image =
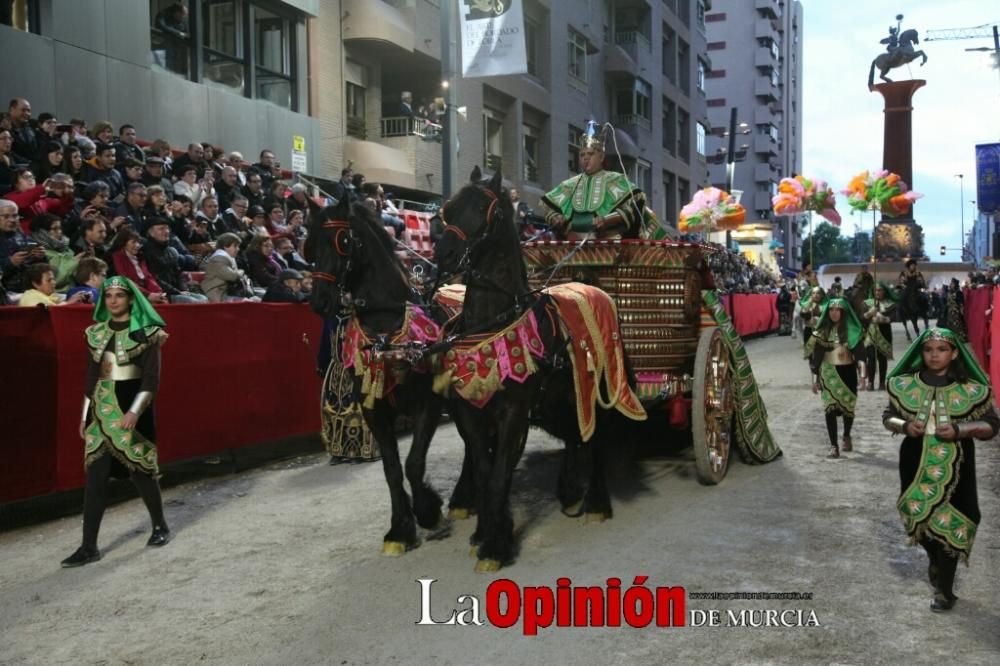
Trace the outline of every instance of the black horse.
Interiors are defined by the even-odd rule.
[[[919,335],[920,331],[917,319],[924,319],[925,329],[929,327],[928,315],[929,307],[929,300],[925,291],[926,284],[922,275],[919,271],[913,274],[903,271],[899,277],[899,283],[902,289],[899,305],[900,317],[902,321],[907,340],[911,342],[912,338],[907,326],[907,322],[913,323],[914,335]]]
[[[348,306],[369,344],[365,345],[375,361],[384,363],[385,374],[400,382],[387,394],[362,407],[365,420],[380,447],[384,471],[390,491],[392,511],[391,527],[384,537],[383,555],[400,555],[419,544],[414,519],[423,528],[434,528],[440,523],[442,501],[437,492],[425,481],[426,455],[442,413],[443,399],[432,392],[432,376],[429,371],[419,372],[419,349],[395,349],[390,342],[411,319],[413,306],[424,306],[421,295],[410,286],[405,270],[379,220],[367,206],[342,202],[336,207],[312,210],[305,256],[316,265],[311,302],[313,309],[324,318],[340,317]],[[412,502],[405,489],[396,432],[397,417],[402,414],[412,419],[413,436],[405,471],[413,495]],[[355,391],[361,394],[363,378],[355,375]],[[470,508],[473,502],[470,495],[461,505]],[[460,484],[468,492],[467,484]]]
[[[597,427],[591,441],[591,468],[587,484],[576,482],[577,462],[584,443],[578,426],[572,371],[568,353],[570,341],[563,337],[547,296],[531,293],[521,252],[514,209],[498,171],[490,181],[481,181],[478,167],[472,174],[472,183],[460,190],[442,209],[446,229],[434,252],[439,272],[446,277],[462,274],[467,288],[462,314],[450,334],[458,339],[483,338],[508,330],[530,313],[535,313],[544,355],[537,359],[537,371],[521,381],[506,378],[501,389],[479,407],[458,395],[454,384],[449,392],[449,410],[474,462],[478,525],[470,541],[478,547],[476,571],[495,571],[514,559],[515,547],[509,498],[513,472],[524,451],[530,420],[564,442],[567,448],[556,492],[567,516],[584,514],[600,521],[613,514],[604,475],[602,437],[614,412],[597,409]]]

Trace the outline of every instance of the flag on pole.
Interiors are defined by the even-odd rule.
[[[449,0],[459,3],[459,17],[461,36],[462,66],[462,77],[469,78],[527,73],[527,63],[522,0]]]

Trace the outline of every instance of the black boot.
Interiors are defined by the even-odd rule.
[[[153,528],[151,536],[147,542],[147,546],[161,547],[170,542],[171,534],[168,528],[164,526],[158,526]]]
[[[930,609],[934,612],[945,612],[953,608],[958,599],[953,590],[954,581],[958,562],[958,558],[948,553],[943,545],[935,543],[937,572],[934,598],[930,605]]]
[[[99,561],[102,556],[98,549],[81,546],[70,556],[61,562],[62,568],[69,568],[82,566],[89,563]]]

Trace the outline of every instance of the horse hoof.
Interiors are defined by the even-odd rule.
[[[474,545],[470,547],[469,556],[472,557],[478,558],[478,545]]]
[[[402,542],[387,541],[383,543],[382,550],[382,555],[388,557],[398,557],[404,555],[407,549],[406,544]]]
[[[490,573],[499,571],[501,567],[501,563],[499,560],[491,559],[479,559],[475,567],[475,571],[478,573]]]
[[[449,508],[448,517],[453,520],[465,520],[469,518],[472,512],[467,508],[462,508],[457,507],[453,508]]]
[[[585,522],[590,523],[603,523],[607,519],[607,515],[603,512],[597,513],[593,513],[589,512],[585,514]]]
[[[565,516],[573,518],[579,517],[582,514],[583,500],[581,500],[573,504],[561,508],[561,511]]]

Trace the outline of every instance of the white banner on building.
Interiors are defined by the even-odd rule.
[[[468,78],[527,73],[527,63],[522,0],[451,0],[458,2],[461,31],[462,76]]]

